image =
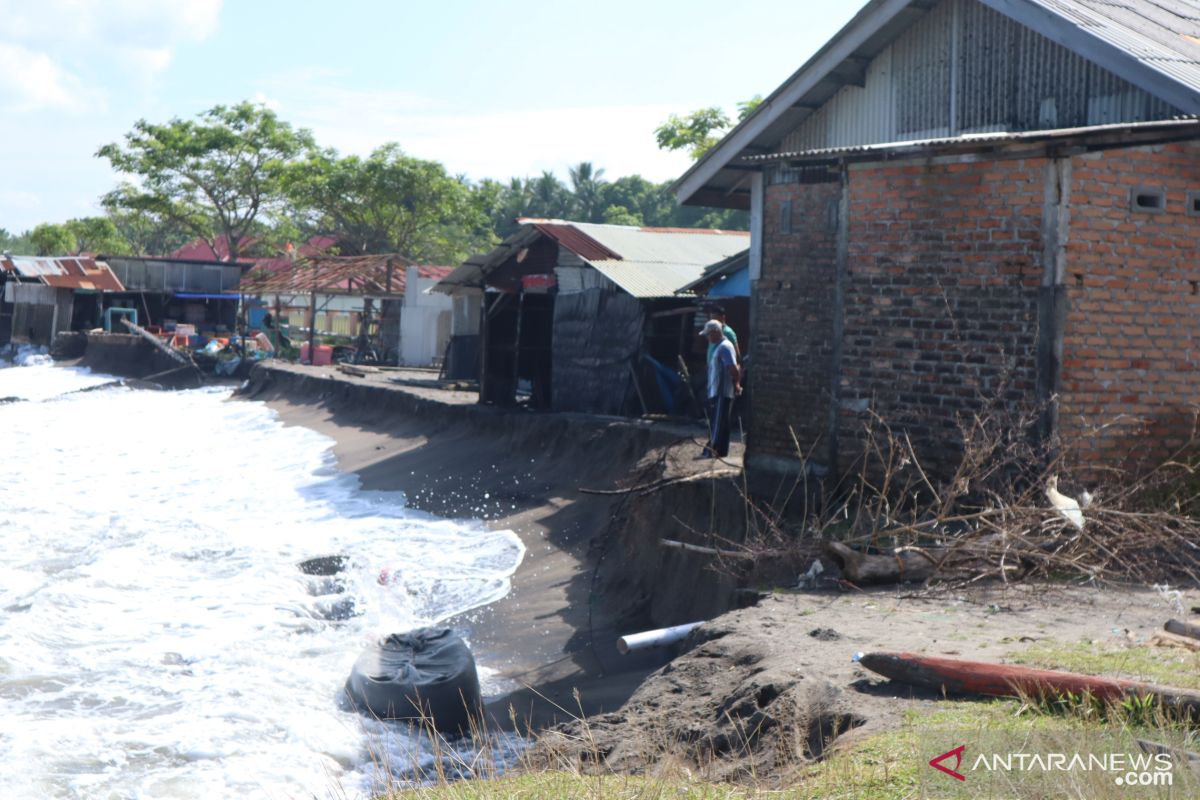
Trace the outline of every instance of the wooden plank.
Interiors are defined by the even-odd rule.
[[[193,365],[191,359],[162,342],[158,337],[135,324],[126,318],[122,318],[121,322],[133,332],[149,342],[158,349],[177,361],[186,365]]]

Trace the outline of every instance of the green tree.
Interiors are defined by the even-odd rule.
[[[73,237],[75,244],[75,252],[80,253],[87,252],[96,254],[131,255],[133,251],[129,243],[122,237],[113,221],[107,217],[89,217],[69,220],[63,227]]]
[[[65,225],[43,223],[36,226],[30,234],[30,241],[34,249],[34,255],[41,256],[56,256],[73,255],[76,251],[76,242],[75,238]]]
[[[738,121],[740,122],[752,114],[762,103],[764,99],[761,94],[757,94],[748,100],[737,103],[738,111]]]
[[[673,151],[686,149],[691,158],[698,160],[719,141],[724,132],[730,125],[730,119],[724,111],[716,107],[709,107],[692,112],[682,117],[672,113],[666,122],[659,126],[655,131],[656,140],[659,148]]]
[[[112,143],[101,147],[96,155],[107,159],[116,171],[139,178],[140,185],[124,184],[103,198],[105,205],[131,211],[147,212],[177,225],[216,248],[218,237],[226,239],[231,260],[239,257],[241,244],[260,217],[279,212],[284,198],[283,177],[289,165],[315,147],[311,134],[304,129],[294,129],[263,106],[245,102],[231,106],[218,105],[200,114],[197,122],[175,118],[162,125],[139,120],[122,144]]]
[[[184,246],[195,238],[188,230],[178,223],[164,218],[149,211],[123,208],[113,204],[105,204],[106,217],[114,226],[129,255],[140,256],[165,256]]]
[[[614,205],[610,205],[604,210],[601,221],[605,224],[639,226],[644,226],[644,221],[642,217],[624,206]]]
[[[574,210],[573,219],[585,222],[599,222],[605,210],[605,206],[601,205],[603,199],[604,169],[595,169],[591,162],[580,162],[579,164],[568,169],[572,189]]]
[[[672,151],[686,149],[693,160],[698,160],[717,144],[734,124],[726,112],[717,107],[709,107],[694,111],[684,116],[671,114],[666,122],[654,130],[658,148]],[[756,110],[763,101],[761,94],[737,104],[738,111],[737,122],[742,121]]]
[[[0,253],[8,253],[14,255],[31,254],[34,249],[31,239],[31,231],[25,231],[19,234],[13,234],[0,227]]]
[[[473,201],[471,186],[462,179],[448,174],[440,163],[406,156],[397,144],[389,143],[375,150],[369,157],[339,157],[335,150],[318,153],[291,168],[287,181],[288,191],[305,229],[338,237],[344,253],[371,253],[398,252],[413,260],[453,263],[464,259],[491,238],[487,216],[479,204]]]
[[[571,193],[563,182],[551,172],[543,171],[542,175],[528,183],[529,203],[523,215],[541,218],[560,219],[570,218],[575,204]]]

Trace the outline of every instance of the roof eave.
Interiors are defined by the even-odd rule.
[[[682,205],[707,205],[698,199],[709,181],[755,143],[758,136],[789,109],[793,107],[822,80],[897,17],[915,4],[919,0],[872,0],[803,66],[761,103],[755,111],[742,121],[669,187]],[[926,7],[920,5],[919,10],[923,14]]]

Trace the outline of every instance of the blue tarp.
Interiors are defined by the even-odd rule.
[[[642,356],[654,369],[656,381],[664,408],[668,414],[674,414],[676,409],[675,392],[682,383],[680,376],[675,372],[648,355]]]

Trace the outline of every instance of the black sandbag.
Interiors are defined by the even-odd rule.
[[[335,576],[344,570],[348,559],[346,555],[331,555],[311,558],[301,562],[296,566],[302,573],[313,576]]]
[[[469,720],[481,706],[481,693],[474,658],[464,641],[449,628],[424,628],[407,633],[390,635],[367,647],[355,663],[345,689],[355,707],[380,719],[429,720],[437,731],[447,733],[465,733],[469,731]]]

